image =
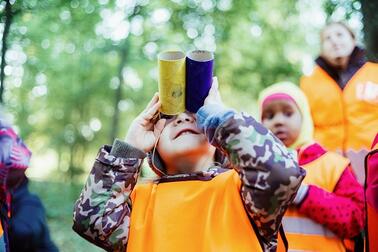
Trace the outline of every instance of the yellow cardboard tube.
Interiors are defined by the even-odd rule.
[[[159,95],[161,103],[161,107],[160,112],[167,115],[176,115],[181,113],[185,111],[185,54],[180,51],[168,51],[158,54],[158,61],[159,77],[158,81],[159,89]]]

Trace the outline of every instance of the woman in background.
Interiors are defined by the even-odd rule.
[[[349,158],[358,180],[362,184],[364,180],[364,167],[363,162],[378,128],[378,64],[367,62],[364,51],[356,45],[356,37],[349,27],[339,21],[327,25],[320,34],[321,42],[321,54],[316,60],[316,65],[312,73],[308,76],[302,76],[300,87],[307,96],[315,128],[314,138],[328,150],[338,152]]]

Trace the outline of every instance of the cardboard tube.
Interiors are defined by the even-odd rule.
[[[185,54],[180,51],[167,51],[159,54],[158,58],[159,80],[158,78],[159,92],[160,100],[162,104],[160,112],[167,115],[176,115],[181,113],[185,111]]]
[[[213,53],[203,50],[195,50],[188,53],[186,61],[186,109],[191,112],[196,113],[200,107],[204,105],[204,101],[208,94],[212,84],[213,66],[214,58]]]

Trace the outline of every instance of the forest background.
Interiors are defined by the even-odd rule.
[[[101,251],[72,232],[72,209],[98,150],[101,145],[111,143],[115,137],[123,138],[132,119],[142,110],[146,103],[157,89],[157,65],[156,56],[160,51],[176,49],[186,52],[193,49],[203,49],[213,51],[215,55],[214,74],[218,76],[224,101],[228,106],[256,115],[256,97],[261,89],[276,82],[288,80],[297,83],[301,75],[310,73],[319,50],[319,31],[327,22],[344,20],[357,34],[359,45],[365,47],[371,60],[378,60],[378,2],[365,0],[319,0],[266,0],[262,1],[226,0],[18,0],[1,0],[0,5],[1,67],[0,76],[0,101],[7,119],[11,122],[33,153],[28,175],[32,191],[40,196],[46,208],[48,221],[52,237],[61,251]],[[145,176],[152,175],[145,169]]]

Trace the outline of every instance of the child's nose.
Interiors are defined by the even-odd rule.
[[[334,35],[330,37],[330,40],[332,44],[332,46],[336,46],[338,43],[338,37],[335,35]]]
[[[278,115],[277,113],[274,119],[274,123],[277,125],[278,123],[278,125],[282,125],[285,121],[284,115],[280,113]]]
[[[191,123],[193,123],[195,121],[194,117],[186,113],[183,113],[179,115],[176,120],[176,124],[180,124],[184,122]]]

